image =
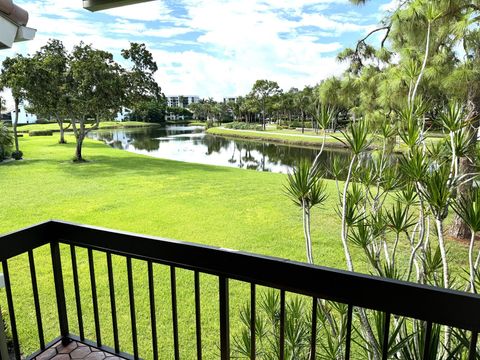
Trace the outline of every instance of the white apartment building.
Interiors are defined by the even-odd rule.
[[[199,96],[193,95],[177,95],[173,96],[167,96],[167,105],[168,107],[172,107],[187,108],[190,104],[194,103],[198,103],[200,100]]]
[[[237,97],[224,97],[223,99],[223,103],[226,104],[230,102],[235,102],[237,101]]]

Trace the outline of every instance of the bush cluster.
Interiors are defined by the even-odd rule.
[[[53,131],[51,130],[36,130],[34,131],[29,131],[29,136],[51,136],[53,135]]]
[[[225,125],[225,127],[230,129],[245,130],[255,130],[259,131],[263,130],[262,126],[258,124],[254,124],[242,122],[233,122]]]

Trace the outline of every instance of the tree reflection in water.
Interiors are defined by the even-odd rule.
[[[201,132],[201,128],[184,126],[167,126],[130,129],[104,130],[91,133],[90,137],[104,141],[113,147],[137,153],[145,154],[156,157],[189,162],[235,167],[246,169],[261,171],[286,173],[302,160],[313,161],[318,152],[317,149],[262,142],[257,142],[235,139],[230,139],[208,135]],[[337,169],[346,168],[351,156],[347,150],[333,150],[325,149],[320,160],[326,178],[333,178],[331,171],[335,159]],[[367,170],[371,161],[371,157],[366,157],[363,165]],[[392,165],[396,162],[393,158]]]

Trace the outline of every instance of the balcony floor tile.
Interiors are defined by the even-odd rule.
[[[79,342],[73,341],[67,345],[63,345],[60,341],[34,358],[34,360],[125,360],[122,358],[103,351],[92,346],[89,346]]]

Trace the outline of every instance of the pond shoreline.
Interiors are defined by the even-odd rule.
[[[322,141],[321,136],[317,139],[312,136],[307,136],[301,140],[294,137],[300,137],[305,135],[300,134],[291,136],[293,135],[270,133],[260,134],[256,132],[250,131],[221,128],[211,128],[205,131],[206,133],[213,136],[228,138],[232,138],[260,142],[276,143],[284,145],[290,145],[318,149],[322,147]],[[338,149],[348,149],[344,144],[337,140],[329,138],[325,143],[325,148]]]
[[[246,140],[247,141],[273,143],[289,146],[289,145],[299,147],[318,149],[322,148],[322,139],[320,136],[297,134],[289,134],[271,133],[267,132],[263,133],[259,131],[230,129],[226,128],[211,128],[206,130],[207,134],[217,137]],[[348,151],[348,147],[340,141],[329,135],[325,141],[324,148],[335,150],[344,150]],[[405,149],[403,149],[397,145],[393,151],[396,154],[401,154],[405,152]],[[371,151],[381,150],[379,146],[372,145],[367,149]],[[297,139],[301,137],[305,139]]]

